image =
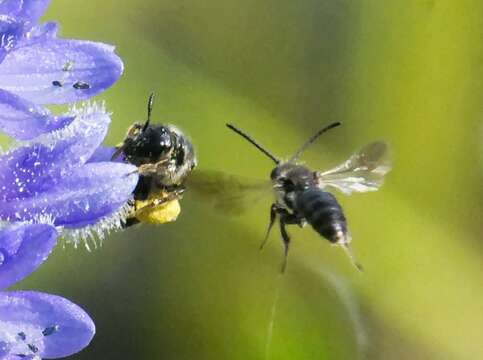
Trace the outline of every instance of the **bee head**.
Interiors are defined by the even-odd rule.
[[[145,163],[153,163],[168,156],[172,150],[174,143],[173,135],[168,127],[160,125],[150,125],[145,128],[142,124],[136,123],[131,127],[125,140],[123,153],[128,161],[138,166]]]
[[[171,154],[176,143],[176,134],[171,131],[170,127],[159,125],[153,125],[150,123],[154,97],[153,92],[149,97],[147,110],[147,120],[143,123],[136,122],[129,128],[125,139],[123,143],[117,150],[113,156],[113,158],[117,157],[121,153],[125,156],[126,160],[137,166],[149,163],[155,163],[161,160],[168,159]]]
[[[279,165],[273,169],[270,176],[275,188],[282,189],[286,192],[301,191],[309,187],[314,185],[315,179],[313,172],[304,166],[298,165],[288,162]]]

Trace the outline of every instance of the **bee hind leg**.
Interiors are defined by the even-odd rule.
[[[280,225],[280,232],[281,234],[284,247],[284,257],[281,268],[281,272],[282,274],[285,272],[287,264],[288,258],[288,254],[290,242],[290,238],[286,230],[286,224],[281,218]]]
[[[281,273],[284,273],[287,265],[288,258],[288,254],[290,243],[290,237],[286,229],[286,225],[293,224],[301,224],[301,219],[294,214],[289,213],[288,211],[284,209],[278,208],[278,212],[280,216],[280,231],[284,247],[284,258],[281,269]]]
[[[264,239],[261,244],[259,248],[261,250],[263,249],[267,242],[269,238],[269,236],[275,222],[277,216],[277,212],[278,208],[276,204],[272,204],[270,210],[270,219],[269,223]]]

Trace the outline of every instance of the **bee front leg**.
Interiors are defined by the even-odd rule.
[[[143,164],[139,166],[137,172],[141,175],[148,176],[152,176],[156,174],[157,172],[158,167],[158,163],[153,164],[151,163],[146,163],[148,164]]]

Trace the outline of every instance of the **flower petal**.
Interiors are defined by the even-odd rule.
[[[50,186],[52,177],[57,178],[74,167],[84,164],[103,140],[107,132],[110,118],[103,108],[91,104],[79,110],[75,110],[69,115],[76,116],[71,124],[53,135],[48,134],[43,138],[38,138],[34,141],[41,141],[32,145],[27,145],[0,156],[0,200],[8,201],[7,199],[32,196]]]
[[[57,232],[55,228],[46,224],[20,224],[10,226],[0,231],[0,289],[3,289],[21,280],[34,271],[49,255],[56,242]]]
[[[10,51],[16,46],[19,40],[22,36],[24,32],[24,24],[16,19],[5,15],[0,15],[0,63]]]
[[[23,221],[45,216],[52,218],[56,226],[65,226],[71,228],[75,228],[95,223],[102,218],[111,214],[127,202],[133,192],[138,180],[135,167],[131,165],[112,162],[102,162],[98,163],[90,163],[75,169],[70,173],[56,179],[51,179],[55,182],[45,191],[31,197],[11,199],[0,208],[0,218],[8,221],[17,220]]]
[[[100,146],[92,155],[90,159],[87,161],[88,163],[101,162],[107,162],[111,161],[116,162],[124,162],[124,158],[121,153],[121,155],[120,156],[113,160],[111,160],[117,148],[111,147]]]
[[[24,46],[28,46],[37,43],[52,39],[56,37],[58,29],[57,23],[53,22],[47,22],[40,25],[36,25],[27,31],[22,38],[20,38],[16,47],[17,48]]]
[[[0,65],[0,87],[39,104],[61,104],[78,101],[95,95],[111,86],[119,78],[124,68],[121,60],[114,52],[114,48],[105,44],[86,41],[58,39],[51,39],[15,49],[8,54]]]
[[[89,344],[95,333],[95,325],[87,313],[78,306],[68,300],[61,297],[44,293],[29,291],[17,291],[13,292],[0,292],[0,339],[9,345],[11,354],[38,355],[43,358],[55,358],[68,356],[80,351]]]
[[[74,117],[70,116],[55,116],[51,115],[50,111],[45,108],[38,106],[0,88],[0,129],[7,134],[19,140],[30,140],[44,133],[53,131],[62,128],[71,123]]]
[[[0,3],[0,14],[5,15],[11,16],[22,20],[28,23],[32,23],[36,22],[39,18],[45,11],[49,4],[50,0],[5,0]]]

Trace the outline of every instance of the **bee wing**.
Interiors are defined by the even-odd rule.
[[[390,171],[391,165],[387,143],[377,141],[364,146],[361,150],[354,154],[346,161],[340,165],[330,170],[318,173],[319,186],[323,189],[326,187],[331,187],[336,189],[349,196],[353,192],[359,192],[376,191],[383,183],[384,175]]]
[[[192,194],[213,205],[214,209],[222,214],[236,216],[251,209],[254,203],[260,200],[266,195],[271,193],[271,182],[241,178],[237,176],[217,171],[204,171],[196,170],[187,178],[186,185],[188,194]]]

